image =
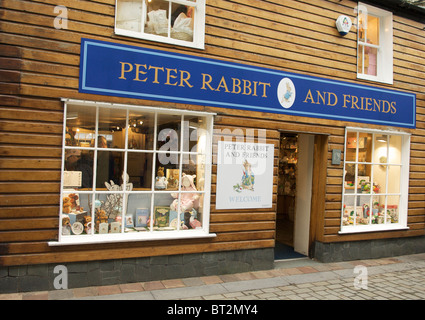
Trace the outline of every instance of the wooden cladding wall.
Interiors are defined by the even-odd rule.
[[[123,37],[114,35],[115,0],[31,0],[9,0],[1,2],[0,11],[0,200],[0,265],[7,265],[75,261],[118,258],[268,247],[274,246],[275,204],[271,210],[247,210],[227,211],[215,209],[215,192],[216,166],[213,166],[211,217],[211,231],[218,233],[214,240],[163,241],[62,247],[48,247],[47,241],[57,239],[58,224],[63,108],[59,98],[68,98],[155,106],[162,107],[163,103],[141,100],[97,96],[78,93],[80,41],[83,37],[178,52],[347,81],[356,81],[356,31],[342,38],[335,29],[335,20],[342,13],[354,18],[355,1],[319,0],[300,1],[287,0],[208,0],[206,11],[206,50],[197,50]],[[423,76],[425,69],[425,36],[422,24],[394,15],[394,85],[386,87],[417,93],[417,129],[412,130],[408,231],[375,233],[364,235],[339,235],[343,167],[330,165],[331,149],[344,149],[344,126],[365,126],[346,122],[305,118],[167,103],[167,107],[171,107],[218,112],[215,129],[267,129],[267,141],[278,147],[278,130],[324,134],[328,135],[328,154],[324,211],[319,213],[320,220],[315,228],[315,239],[324,242],[423,235],[425,226],[425,80]],[[58,15],[53,9],[58,5],[64,5],[68,10],[68,24],[66,29],[55,29],[54,20]],[[274,204],[276,199],[277,159],[275,159]],[[378,126],[368,127],[386,129]]]

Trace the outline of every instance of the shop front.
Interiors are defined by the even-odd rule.
[[[317,229],[323,222],[327,193],[325,185],[330,172],[339,172],[342,189],[338,220],[340,224],[337,236],[407,229],[410,130],[416,126],[416,96],[411,93],[296,74],[174,53],[88,39],[81,42],[80,93],[151,99],[161,102],[160,107],[63,99],[65,107],[59,239],[48,244],[54,247],[74,245],[139,241],[180,240],[214,241],[237,217],[249,220],[234,225],[228,229],[239,233],[233,237],[253,236],[243,233],[267,229],[262,236],[274,241],[275,259],[304,256],[314,257],[320,254],[314,248],[319,236]],[[340,127],[301,125],[303,117],[347,121],[360,124]],[[209,105],[208,110],[178,109],[166,108],[168,102],[183,101],[193,105]],[[250,120],[250,111],[265,113],[265,121]],[[363,124],[385,125],[385,129],[369,129]],[[239,117],[227,115],[225,109],[238,110]],[[287,116],[297,120],[288,125]]]
[[[352,1],[335,2],[269,1],[258,6],[256,1],[229,1],[179,0],[161,1],[118,0],[112,1],[69,1],[70,31],[62,26],[52,27],[50,6],[39,3],[24,9],[15,2],[6,3],[4,38],[3,105],[0,136],[3,140],[1,165],[0,246],[0,292],[52,290],[57,266],[66,266],[69,288],[234,273],[273,268],[276,260],[305,257],[325,262],[396,256],[424,251],[424,115],[422,43],[420,22],[394,16],[388,11]],[[335,27],[335,20],[344,13],[346,22],[354,15],[368,21],[370,27],[341,35]],[[40,26],[21,27],[22,21],[29,21],[27,9],[39,18]],[[397,46],[393,57],[393,38]]]

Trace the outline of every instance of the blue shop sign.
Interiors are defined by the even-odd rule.
[[[298,74],[181,54],[88,39],[82,39],[80,68],[79,91],[85,93],[116,96],[238,109],[337,120],[359,122],[410,128],[416,128],[416,95],[410,93]]]

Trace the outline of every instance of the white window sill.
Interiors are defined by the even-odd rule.
[[[140,39],[169,44],[204,50],[205,48],[203,41],[199,41],[199,44],[194,38],[194,41],[186,41],[157,35],[131,31],[116,28],[114,32],[116,36],[123,36]]]
[[[342,227],[338,234],[351,234],[355,233],[372,232],[390,231],[401,230],[408,230],[409,228],[410,227],[399,225],[401,224],[383,224],[381,225],[370,225],[346,226]]]
[[[357,77],[357,79],[365,80],[382,83],[393,85],[393,79],[382,79],[376,76],[374,76],[363,74],[359,74],[358,72]]]
[[[183,231],[165,231],[143,232],[139,232],[108,234],[86,235],[76,235],[62,236],[60,241],[54,241],[48,242],[48,246],[55,246],[78,245],[86,244],[107,243],[116,243],[123,242],[144,241],[169,240],[204,238],[211,238],[216,237],[216,233],[207,233],[202,230],[187,230]]]

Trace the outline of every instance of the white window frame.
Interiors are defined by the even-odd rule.
[[[171,44],[200,49],[205,49],[205,10],[206,0],[196,0],[196,2],[184,0],[164,0],[170,2],[170,9],[173,2],[175,3],[188,6],[192,6],[195,10],[194,19],[193,41],[187,41],[171,38],[169,34],[168,37],[152,34],[145,33],[144,30],[145,23],[147,19],[147,9],[144,0],[142,7],[142,14],[141,32],[138,32],[117,28],[117,16],[118,0],[116,0],[115,11],[115,34],[125,36],[147,40]],[[168,22],[170,23],[171,10],[169,10]],[[170,25],[168,30],[171,30]]]
[[[155,140],[157,140],[157,122],[158,114],[169,114],[182,116],[180,121],[183,121],[185,115],[205,117],[207,121],[206,128],[207,133],[206,142],[206,147],[202,154],[205,155],[205,174],[204,189],[195,192],[204,195],[202,218],[202,228],[198,229],[184,230],[160,231],[151,230],[146,232],[124,232],[124,221],[122,223],[121,233],[68,235],[62,235],[62,205],[60,206],[59,217],[59,236],[58,241],[53,241],[49,242],[49,246],[55,246],[100,243],[111,243],[135,241],[169,240],[174,239],[209,238],[217,236],[209,231],[212,154],[212,142],[214,113],[201,112],[162,108],[156,108],[145,106],[139,106],[111,103],[106,103],[65,99],[61,99],[64,103],[64,121],[62,151],[62,160],[65,155],[65,150],[76,148],[77,147],[66,146],[66,118],[68,105],[77,105],[84,106],[88,108],[96,108],[96,124],[95,137],[98,137],[98,127],[97,123],[102,107],[115,108],[119,109],[145,111],[155,114]],[[155,165],[155,158],[161,151],[156,149],[156,141],[154,141],[154,145],[152,150],[141,150],[136,152],[144,152],[152,153],[153,157],[152,182],[151,190],[147,191],[115,191],[113,192],[123,194],[123,207],[126,207],[125,201],[126,195],[133,194],[157,194],[167,192],[155,190],[154,184],[155,180],[154,178],[156,170]],[[81,195],[85,194],[93,197],[92,208],[88,209],[92,212],[92,221],[94,221],[93,217],[95,194],[110,194],[110,191],[96,191],[93,185],[92,190],[85,191],[79,190],[75,192]],[[179,171],[181,176],[182,159],[183,155],[192,155],[193,151],[184,151],[182,142],[180,150],[173,153],[179,154]],[[122,151],[125,153],[124,172],[127,172],[127,151],[135,152],[134,149],[129,149],[126,144],[125,149],[118,149],[114,148],[109,150]],[[60,203],[62,204],[64,191],[66,193],[63,183],[63,178],[61,178],[60,194]],[[78,147],[78,149],[86,149],[89,151],[95,151],[96,147]],[[62,161],[61,177],[65,174],[64,161]],[[151,216],[154,204],[151,199]],[[96,172],[96,160],[92,171]],[[125,140],[128,141],[128,130],[126,130],[126,136]],[[179,189],[176,193],[185,193]],[[127,128],[129,119],[127,111]],[[182,138],[183,132],[182,131],[180,139]],[[166,151],[171,153],[174,151]]]
[[[357,78],[360,79],[384,83],[389,84],[393,84],[393,16],[392,12],[384,10],[359,2],[358,7],[358,12],[357,23],[359,23],[359,16],[362,12],[367,15],[369,14],[380,18],[379,46],[370,44],[360,41],[359,37],[360,33],[360,26],[358,26],[357,35],[357,50],[359,50],[359,46],[368,47],[376,48],[378,52],[377,57],[377,76],[370,75],[358,72],[360,64],[360,56],[364,58],[364,53],[361,56],[359,52],[357,54]],[[364,62],[361,64],[364,69]]]
[[[367,162],[368,166],[370,164],[373,170],[373,165],[397,165],[390,163],[382,163],[377,163],[373,162],[374,156],[374,145],[375,137],[383,135],[401,136],[402,140],[400,182],[400,193],[391,193],[385,192],[385,195],[390,196],[400,196],[398,223],[368,224],[370,225],[343,225],[344,203],[345,189],[343,185],[342,191],[341,222],[339,234],[343,234],[367,232],[372,232],[392,230],[401,230],[408,229],[407,223],[408,209],[409,168],[410,162],[410,134],[402,132],[388,131],[351,127],[347,127],[345,132],[344,153],[344,165],[343,169],[345,173],[346,164],[352,163],[356,164],[360,163],[358,157],[358,144],[356,148],[356,161],[346,161],[347,139],[348,132],[357,132],[357,136],[360,132],[373,134],[372,157],[372,162]],[[386,185],[388,189],[389,177],[387,176]],[[345,180],[345,174],[344,172],[343,180],[343,184]],[[354,197],[358,194],[355,190]],[[389,148],[389,142],[387,142],[387,148]],[[372,197],[373,192],[369,193]]]

